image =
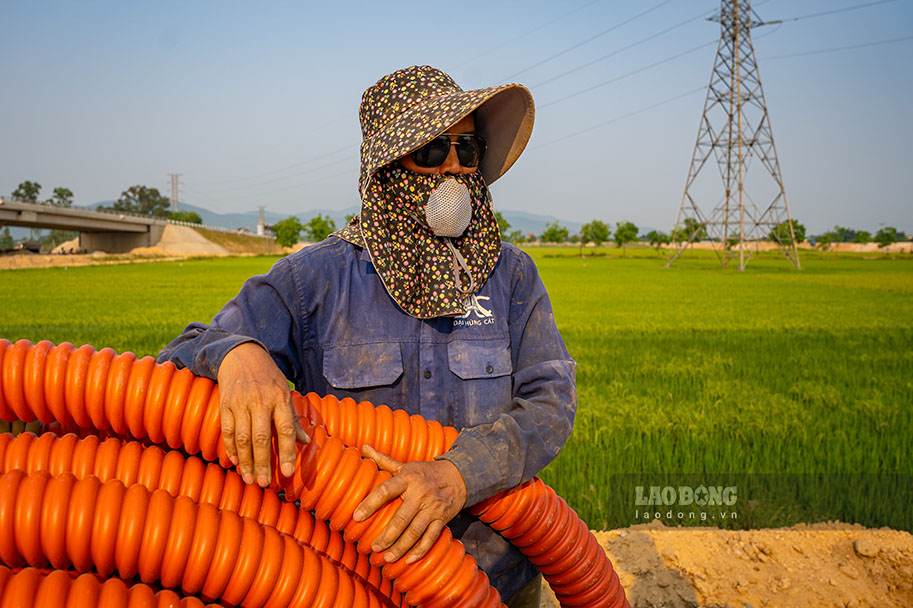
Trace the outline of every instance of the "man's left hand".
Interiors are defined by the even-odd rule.
[[[400,496],[403,501],[387,525],[371,546],[374,552],[386,551],[383,558],[388,562],[396,561],[409,551],[406,562],[411,564],[420,559],[429,551],[447,523],[463,508],[466,500],[465,482],[456,466],[445,460],[422,462],[401,463],[375,450],[369,446],[363,446],[363,455],[374,461],[380,469],[390,472],[394,476],[375,489],[357,506],[354,517],[355,521],[361,521],[369,517],[386,503]]]

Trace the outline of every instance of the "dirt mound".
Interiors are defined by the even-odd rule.
[[[246,233],[214,231],[202,228],[194,228],[195,231],[209,241],[224,248],[229,254],[242,255],[280,255],[288,252],[277,243],[275,239],[263,238]]]
[[[220,245],[214,243],[192,228],[168,224],[165,228],[161,238],[154,248],[167,254],[190,255],[214,255],[219,256],[228,255],[228,251]]]
[[[301,244],[292,249],[281,248],[273,239],[266,239],[246,234],[191,228],[186,226],[166,225],[160,240],[153,247],[137,247],[126,253],[111,254],[101,251],[86,253],[70,253],[79,249],[79,239],[74,239],[56,247],[51,255],[28,254],[20,253],[0,256],[0,269],[11,269],[56,266],[74,266],[98,264],[115,264],[175,260],[199,256],[230,256],[279,255],[291,253],[306,244]]]
[[[835,523],[793,526],[789,528],[737,531],[708,528],[669,528],[658,522],[595,534],[615,565],[632,607],[695,608],[699,606],[744,608],[785,607],[819,608],[872,606],[906,608],[913,606],[913,536],[906,532]],[[558,607],[546,585],[542,606]]]

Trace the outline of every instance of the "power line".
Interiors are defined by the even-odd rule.
[[[602,0],[591,0],[591,1],[577,7],[560,15],[527,31],[497,45],[492,47],[459,65],[457,69],[470,65],[480,58],[490,55],[494,51],[499,50],[533,33],[557,22],[570,15],[601,1]]]
[[[311,135],[325,130],[329,127],[345,122],[349,122],[352,117],[352,113],[348,112],[344,115],[339,115],[334,118],[320,121],[318,125],[306,131],[296,134],[297,139],[302,139]],[[254,147],[237,148],[238,152],[243,154],[245,158],[257,155],[261,155],[266,151],[271,151],[276,149],[279,145],[273,138],[269,141],[260,146]]]
[[[630,18],[596,34],[582,41],[564,49],[530,66],[501,79],[501,83],[512,80],[517,76],[542,65],[548,62],[615,30],[673,1],[671,0],[663,0],[662,2]]]
[[[877,0],[877,1],[826,11],[790,18],[766,21],[762,24],[773,24],[790,21],[797,21],[812,18],[820,17],[869,7],[894,2],[897,0]]]
[[[309,169],[294,174],[251,183],[236,185],[232,185],[227,182],[216,183],[215,185],[208,188],[209,191],[216,192],[257,189],[274,184],[296,179],[330,167],[338,165],[345,162],[351,162],[351,157],[347,156],[331,162],[309,168]]]
[[[235,186],[231,190],[257,188],[306,175],[349,160],[345,158],[305,170],[291,175],[269,180],[260,179],[281,173],[356,148],[356,143],[280,168],[249,176],[216,182],[217,187],[259,180],[252,183]],[[711,41],[669,57],[540,105],[539,109],[559,103],[648,70],[701,49],[715,43]],[[539,83],[533,87],[542,86],[681,27],[714,11],[708,11],[651,35],[627,46],[578,66]],[[589,38],[573,45],[503,79],[508,80],[544,64],[658,9],[672,1],[665,0],[648,9]],[[702,87],[628,113],[536,146],[532,149],[547,146],[647,111],[695,93]],[[815,18],[889,3],[897,0],[879,0],[872,2],[780,20],[765,21],[763,25],[780,25],[784,22]],[[911,39],[913,35],[861,44],[769,57],[764,59],[779,59],[840,51],[905,41]],[[599,0],[593,0],[554,18],[492,49],[496,50],[596,3]],[[341,172],[265,191],[262,193],[279,192],[302,187],[344,175],[352,175],[352,168]],[[768,0],[763,0],[755,6],[766,4]]]
[[[717,40],[712,40],[687,50],[648,65],[629,72],[586,88],[553,100],[549,102],[539,105],[540,109],[556,104],[608,85],[619,81],[623,79],[643,72],[702,49],[709,46],[716,44]]]
[[[547,107],[637,74],[648,70],[701,49],[717,42],[712,40],[707,43],[698,46],[611,79],[544,104],[539,105],[539,108]],[[252,184],[247,184],[231,188],[231,190],[251,188],[255,187],[259,188],[266,184],[270,184],[308,174],[321,169],[347,161],[348,157],[298,173],[294,175]],[[617,118],[597,125],[594,128],[631,116],[675,100],[693,92],[688,92]],[[263,192],[265,193],[280,192],[322,181],[323,178],[316,180],[309,180],[303,184],[292,184]],[[652,36],[650,39],[703,16],[708,13],[704,13]],[[353,144],[335,151],[334,153],[355,148],[357,144]],[[348,170],[337,174],[326,176],[326,179],[350,173]]]
[[[542,143],[530,148],[532,151],[571,138],[588,133],[603,127],[629,118],[667,104],[672,102],[705,90],[706,86],[702,86],[641,108],[592,125],[580,130],[567,134],[555,139]]]
[[[698,15],[640,40],[574,68],[552,77],[532,86],[532,88],[540,87],[599,62],[651,40],[656,38],[705,16],[714,11],[706,11]]]
[[[854,49],[881,45],[904,41],[913,39],[913,34],[908,36],[859,44],[812,51],[796,53],[774,56],[763,58],[764,61],[771,60],[780,59],[820,54]]]
[[[228,179],[209,183],[224,184],[229,184],[255,180],[309,164],[319,160],[334,156],[342,152],[349,151],[357,147],[357,144],[350,144],[329,152],[322,153],[316,156],[276,169],[244,177]]]
[[[344,175],[354,175],[358,172],[356,168],[350,167],[344,170],[334,174],[318,176],[314,179],[278,187],[274,188],[260,189],[254,192],[249,193],[245,193],[230,191],[226,194],[220,195],[207,190],[208,194],[222,198],[230,197],[233,195],[247,198],[298,189],[303,189],[314,184]],[[341,159],[345,161],[351,159]]]
[[[554,100],[538,106],[540,109],[555,104],[618,81],[633,75],[643,72],[711,45],[715,44],[717,41],[713,40],[706,43],[664,59],[595,85],[593,85],[587,88]],[[778,23],[775,29],[755,38],[760,39],[774,33],[779,29],[780,25]]]
[[[238,184],[277,174],[309,163],[319,159],[356,148],[358,144],[352,144],[326,154],[277,169],[245,177],[226,180],[216,183],[219,185]],[[623,26],[673,1],[671,0],[664,0],[658,4],[594,36],[556,54],[503,80],[506,80],[549,61],[586,43]],[[243,188],[258,187],[266,183],[272,183],[287,179],[292,179],[341,162],[347,159],[342,159],[333,163],[327,164],[275,180],[259,181],[253,183],[236,186],[236,188]],[[519,38],[551,24],[595,3],[599,0],[594,0],[561,15],[523,34]],[[673,29],[683,24],[669,29]]]
[[[234,190],[239,189],[260,188],[264,185],[271,184],[303,176],[324,168],[338,164],[348,159],[343,159],[311,168],[291,175],[269,180],[262,180],[261,178],[282,173],[291,169],[307,165],[317,160],[357,148],[358,144],[351,144],[325,154],[276,169],[248,176],[215,182],[216,191],[224,191],[226,186]],[[635,20],[671,2],[673,0],[665,0],[658,4],[577,44],[515,74],[513,76],[520,74],[574,49]],[[539,86],[560,78],[565,75],[581,69],[601,60],[664,34],[708,14],[705,12],[681,23],[677,24],[603,57],[556,76],[535,86]],[[516,40],[545,27],[598,2],[598,0],[593,0],[554,18],[513,39]],[[659,62],[612,80],[613,82],[663,63]],[[543,107],[556,103],[566,98],[562,98],[539,107]],[[286,190],[297,186],[293,184],[279,189]],[[609,83],[602,83],[591,88],[597,88]],[[236,186],[229,186],[232,184],[239,184]],[[575,96],[575,93],[567,97]],[[576,93],[581,94],[586,91]]]
[[[294,174],[256,182],[238,185],[221,184],[217,183],[206,188],[211,192],[216,193],[223,192],[250,191],[254,189],[259,189],[276,184],[286,183],[290,180],[295,180],[322,170],[347,162],[351,162],[351,157],[346,156],[335,161],[312,167],[309,169]]]

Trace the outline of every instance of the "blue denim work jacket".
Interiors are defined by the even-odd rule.
[[[404,313],[387,293],[365,250],[333,236],[278,261],[267,274],[250,278],[238,294],[215,317],[210,326],[194,322],[158,356],[216,380],[222,357],[238,344],[254,341],[267,349],[279,368],[301,393],[310,391],[384,404],[461,429],[452,449],[440,457],[455,464],[466,483],[468,506],[532,478],[556,456],[570,434],[576,409],[575,362],[571,359],[556,328],[549,299],[530,256],[505,242],[496,267],[464,316],[419,320]],[[463,513],[449,524],[505,599],[536,575],[533,566],[488,526]]]

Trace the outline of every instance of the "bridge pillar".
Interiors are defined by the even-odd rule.
[[[79,232],[79,249],[90,252],[95,251],[103,251],[107,253],[126,253],[137,247],[153,247],[160,241],[165,227],[164,222],[160,224],[150,224],[147,232],[137,233],[113,232]]]

